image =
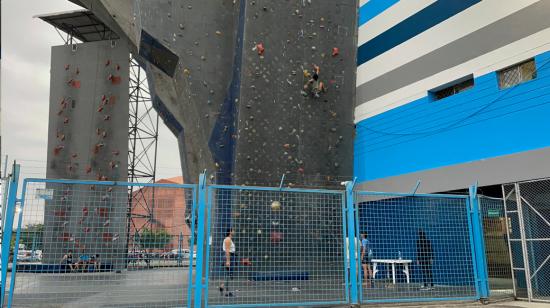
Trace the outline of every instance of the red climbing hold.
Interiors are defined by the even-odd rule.
[[[256,52],[257,50],[258,55],[262,56],[264,54],[265,50],[263,43],[259,43],[255,46]]]
[[[104,106],[102,104],[97,110],[97,112],[102,112],[104,110]]]
[[[62,210],[59,210],[54,212],[54,216],[59,217],[66,217],[66,211]]]
[[[88,174],[92,171],[92,167],[88,165],[86,168],[86,174]]]
[[[105,64],[105,66],[109,66],[111,64],[111,60],[107,60]]]
[[[108,80],[109,79],[113,85],[117,85],[121,83],[121,77],[119,76],[109,75],[109,76]]]
[[[71,239],[71,237],[70,233],[67,233],[65,232],[61,234],[60,238],[62,241],[67,242]]]
[[[102,234],[103,241],[112,241],[113,237],[114,236],[110,233],[109,233],[106,232]]]
[[[66,117],[64,119],[64,124],[68,124],[69,123],[69,119],[70,118]]]
[[[99,143],[95,145],[94,148],[93,153],[95,154],[99,153],[100,149],[103,147],[104,147],[105,144],[103,143]]]
[[[300,168],[297,169],[299,170],[297,170],[300,174],[304,174],[304,170],[301,166]]]
[[[73,88],[79,89],[81,86],[81,82],[78,80],[70,79],[72,80],[69,80],[68,84]]]
[[[60,153],[64,148],[64,146],[63,145],[59,145],[55,147],[53,151],[55,156],[59,155]]]
[[[87,207],[85,207],[82,209],[83,215],[83,217],[89,216],[88,215],[89,212]]]
[[[70,64],[66,64],[65,66],[65,70],[69,70],[70,66]]]
[[[99,208],[98,209],[98,213],[99,217],[103,218],[107,218],[109,215],[109,209],[107,208],[101,207]]]
[[[116,167],[116,163],[114,161],[110,161],[109,164],[110,168],[113,169]]]
[[[245,258],[241,259],[241,264],[244,266],[251,266],[252,264],[252,263],[249,258]]]
[[[117,156],[121,153],[120,152],[119,150],[114,150],[116,151],[112,151],[112,154],[116,156]]]
[[[278,243],[283,240],[283,236],[281,232],[273,231],[272,233],[271,231],[270,239],[272,243]]]
[[[333,47],[332,52],[332,56],[335,57],[338,55],[339,55],[339,48],[335,47]]]
[[[71,156],[73,159],[78,157],[78,154],[77,153],[73,153]]]

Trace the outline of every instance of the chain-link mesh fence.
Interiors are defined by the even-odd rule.
[[[531,281],[532,295],[533,299],[550,301],[550,180],[527,182],[519,184],[519,192],[525,231],[525,238],[527,249],[528,263]]]
[[[488,274],[491,297],[500,296],[513,296],[513,287],[508,240],[507,224],[504,209],[504,204],[502,199],[482,196],[479,199],[481,215],[483,224],[485,248],[488,270]]]
[[[31,182],[26,184],[23,202],[16,212],[17,240],[12,240],[13,259],[16,272],[10,273],[15,280],[7,279],[10,284],[14,282],[12,295],[13,307],[90,307],[113,306],[136,307],[170,307],[186,305],[190,254],[191,234],[185,220],[185,206],[194,206],[193,187],[141,187],[151,208],[144,210],[132,205],[133,195],[129,195],[127,185],[106,182],[86,183],[77,184],[70,181]]]
[[[208,301],[208,305],[258,305],[275,304],[284,305],[306,303],[343,303],[347,300],[344,243],[345,224],[343,219],[345,202],[343,192],[327,191],[297,191],[275,189],[231,188],[219,188],[211,187],[209,191],[210,209],[210,229]]]
[[[502,185],[505,198],[506,213],[508,217],[510,236],[510,247],[512,259],[515,287],[517,297],[540,301],[550,301],[550,179]]]
[[[358,228],[361,235],[361,246],[362,301],[367,302],[402,301],[420,300],[472,298],[476,296],[476,278],[474,273],[469,220],[468,215],[468,202],[466,197],[409,196],[374,194],[357,191],[355,201],[358,207]]]

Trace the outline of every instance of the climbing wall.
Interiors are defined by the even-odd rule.
[[[132,1],[133,6],[118,5],[116,1],[100,0],[101,8],[109,12],[111,18],[105,22],[117,24],[147,63],[148,78],[157,109],[180,143],[183,171],[187,182],[195,181],[198,173],[206,168],[213,183],[277,186],[284,174],[284,186],[332,187],[353,175],[353,114],[355,93],[357,0],[277,0],[226,0],[220,1],[184,0]],[[238,241],[257,245],[250,254],[272,250],[272,241],[255,242],[252,233],[242,232],[246,223],[264,231],[274,223],[260,218],[258,212],[247,216],[233,209],[230,202],[231,191],[216,204],[215,218],[221,231],[231,226],[238,228]],[[315,64],[320,68],[319,79],[326,85],[326,91],[317,98],[309,93],[301,93],[304,85],[312,76]],[[327,217],[312,223],[308,216],[296,213],[297,224],[308,226],[312,224],[331,225]],[[268,206],[272,200],[260,203],[254,199],[243,207]],[[289,238],[293,230],[281,228],[277,236]],[[287,201],[284,207],[297,208],[297,202]],[[213,234],[213,241],[219,243],[223,234]],[[101,11],[96,4],[91,10]],[[336,206],[328,211],[338,211]],[[330,245],[328,241],[319,247]]]
[[[48,142],[48,156],[47,179],[64,179],[110,181],[127,181],[129,94],[129,55],[127,43],[123,41],[104,41],[71,45],[56,46],[52,48]],[[69,185],[62,188],[56,185],[53,200],[46,201],[44,222],[45,226],[45,238],[54,240],[44,242],[44,262],[57,262],[67,250],[72,249],[75,255],[84,254],[100,254],[101,258],[107,262],[118,257],[126,248],[126,203],[118,200],[124,193],[125,187],[114,187],[90,185],[79,185],[78,189]]]
[[[345,0],[323,1],[317,0],[281,1],[257,0],[248,2],[245,9],[246,21],[244,28],[242,71],[238,109],[236,159],[235,171],[237,183],[257,185],[275,184],[285,173],[288,185],[328,186],[340,177],[352,175],[352,160],[353,110],[355,79],[355,39],[356,1]],[[327,91],[316,98],[308,93],[306,97],[300,92],[313,73],[313,65],[320,66],[319,80],[326,84]]]

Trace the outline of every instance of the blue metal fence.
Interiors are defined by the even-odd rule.
[[[361,240],[360,268],[361,272],[361,301],[367,303],[401,302],[445,300],[473,300],[479,298],[480,294],[476,265],[475,240],[472,236],[473,227],[471,202],[467,196],[365,192],[355,192],[355,202],[357,209],[357,223]]]
[[[38,307],[49,306],[86,307],[110,305],[123,305],[135,307],[163,307],[186,306],[191,291],[188,287],[192,282],[194,231],[188,234],[191,251],[181,251],[182,232],[185,228],[185,205],[192,207],[192,213],[195,213],[196,186],[181,184],[145,184],[101,181],[82,181],[39,179],[24,179],[22,187],[22,197],[8,206],[17,223],[6,225],[6,230],[16,230],[15,239],[4,232],[6,238],[3,257],[7,258],[12,245],[11,277],[2,286],[2,294],[7,295],[4,303],[9,307]],[[152,211],[147,214],[140,208],[139,198],[147,198]],[[139,188],[130,194],[128,189],[133,186]],[[9,271],[8,266],[2,266],[3,271]],[[196,221],[193,215],[190,221]]]
[[[2,283],[2,301],[9,307],[40,305],[46,303],[63,305],[80,304],[124,304],[141,302],[143,306],[168,307],[185,305],[189,307],[245,307],[314,305],[462,300],[474,300],[488,297],[487,270],[479,208],[474,188],[468,196],[428,194],[410,194],[354,191],[354,182],[347,182],[344,190],[301,189],[218,185],[207,185],[204,173],[198,185],[142,184],[36,179],[24,180],[22,198],[16,199],[17,179],[11,185],[2,245]],[[191,206],[191,243],[197,242],[196,258],[190,245],[188,268],[183,269],[180,262],[146,260],[138,255],[135,262],[143,261],[148,264],[129,266],[127,262],[132,254],[131,249],[113,244],[114,233],[125,240],[132,234],[109,229],[105,213],[111,213],[113,221],[127,214],[128,190],[131,185],[186,191],[187,204]],[[22,240],[22,229],[38,219],[47,222],[42,235],[43,254],[38,262],[18,262],[18,245]],[[103,263],[95,267],[88,263],[78,270],[60,268],[59,263],[70,246],[82,253],[100,252]],[[76,237],[59,230],[70,227],[78,231]],[[185,212],[172,212],[174,217],[183,217]],[[15,257],[9,262],[10,245]],[[8,265],[14,269],[7,280]],[[115,208],[124,209],[124,215],[115,212]],[[10,230],[18,230],[14,239]]]

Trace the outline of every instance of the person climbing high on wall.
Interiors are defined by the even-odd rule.
[[[314,64],[313,65],[313,75],[304,85],[303,89],[301,92],[303,96],[307,97],[308,95],[312,95],[313,97],[318,98],[320,97],[320,93],[323,93],[327,91],[327,90],[324,83],[320,80],[319,79],[320,67]],[[303,74],[309,76],[309,73],[305,72]]]

